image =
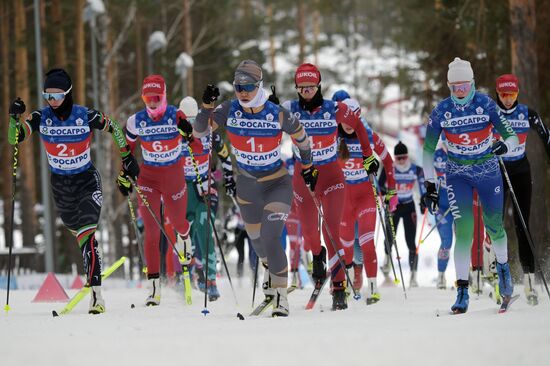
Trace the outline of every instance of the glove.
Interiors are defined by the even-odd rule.
[[[398,202],[398,198],[397,193],[395,189],[389,189],[386,194],[385,197],[385,203],[387,207],[388,207],[390,212],[395,212]]]
[[[193,138],[193,128],[191,124],[186,118],[185,114],[183,112],[179,111],[178,110],[177,117],[178,122],[177,125],[178,129],[183,137],[187,142],[190,142]]]
[[[421,213],[423,214],[425,211],[427,207],[422,199],[421,199],[419,203]]]
[[[17,99],[12,102],[9,108],[9,114],[13,116],[16,115],[20,115],[24,113],[26,109],[26,107],[22,99],[18,97]]]
[[[276,94],[276,88],[273,84],[271,87],[272,94],[268,97],[268,101],[269,101],[275,104],[279,105],[280,103],[279,99]]]
[[[208,84],[203,93],[202,99],[203,103],[208,104],[215,103],[220,95],[219,88],[212,84]]]
[[[427,181],[425,181],[424,183],[426,190],[426,194],[425,192],[421,199],[423,201],[425,206],[429,209],[430,213],[433,214],[437,211],[438,207],[439,199],[439,195],[437,192],[435,183]]]
[[[133,191],[133,187],[129,179],[126,175],[123,170],[121,170],[117,178],[116,183],[118,187],[118,188],[122,195],[127,196]]]
[[[491,149],[493,154],[498,156],[501,155],[505,154],[508,152],[508,148],[506,144],[502,141],[498,140],[492,145]]]
[[[132,154],[133,153],[128,153],[127,155],[122,158],[122,171],[124,175],[134,180],[137,180],[140,170],[139,166],[136,160]]]
[[[315,188],[318,177],[319,172],[318,171],[312,164],[309,168],[305,169],[302,170],[301,174],[303,178],[306,185],[313,193]]]
[[[374,156],[375,155],[372,155],[368,157],[363,157],[363,165],[368,174],[371,174],[376,175],[378,171],[379,167],[379,163]]]
[[[11,101],[9,112],[10,112],[10,116],[14,116],[19,115],[24,113],[27,108],[26,106],[25,108],[25,103],[21,98],[17,97],[17,99],[12,102]]]
[[[226,192],[227,195],[231,197],[235,197],[236,195],[236,183],[234,179],[232,174],[230,175],[225,175],[224,178],[224,185]]]

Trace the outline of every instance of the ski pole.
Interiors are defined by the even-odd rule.
[[[482,266],[480,266],[480,262],[481,250],[482,243],[480,240],[480,233],[481,227],[480,223],[481,215],[481,203],[479,200],[479,196],[478,194],[477,211],[477,266],[478,264],[477,273],[477,288],[478,294],[479,296],[480,288],[480,274]]]
[[[387,219],[389,223],[391,231],[388,232],[391,234],[391,240],[389,254],[391,259],[391,243],[395,246],[398,263],[401,279],[403,291],[405,299],[407,299],[406,291],[404,281],[400,260],[400,256],[398,250],[397,244],[395,238],[395,230],[392,217],[385,208],[385,216],[382,216],[382,211],[381,204],[378,200],[379,198],[381,202],[381,197],[379,197],[378,191],[375,184],[374,174],[369,174],[369,178],[373,187],[373,191],[378,209],[381,216],[382,220]],[[384,232],[388,233],[387,229],[385,225],[383,225]],[[394,270],[394,277],[395,275],[395,268]]]
[[[539,274],[550,299],[550,291],[547,284],[541,265],[540,261],[536,253],[535,249],[536,249],[530,233],[528,229],[526,224],[518,202],[512,185],[507,171],[505,165],[500,156],[497,156],[502,169],[512,197],[514,204],[522,225],[524,231],[526,235],[529,245],[538,268]]]
[[[215,238],[222,260],[223,265],[227,275],[235,302],[238,308],[238,302],[235,290],[232,281],[231,277],[221,245],[217,231],[215,227],[215,224],[211,215],[208,215],[214,234]],[[202,179],[199,172],[198,164],[196,160],[191,146],[187,142],[187,148],[190,155],[197,179],[199,187],[199,195],[203,196],[202,193]],[[233,200],[235,199],[231,196]]]
[[[128,194],[127,200],[131,219],[137,243],[139,255],[142,263],[142,272],[147,274],[147,268],[146,261],[144,253],[143,243],[140,232],[137,225],[137,221],[133,204],[129,195]]]
[[[416,254],[417,256],[419,252],[419,248],[422,243],[422,239],[421,241],[423,231],[424,229],[428,211],[427,207],[426,209],[425,207],[424,211],[422,223],[419,238],[419,242],[416,248]]]
[[[382,226],[382,230],[384,231],[384,242],[386,255],[387,255],[390,262],[394,278],[394,283],[397,284],[399,283],[399,280],[395,270],[395,266],[393,261],[392,254],[391,244],[388,238],[391,234],[387,230],[385,219],[378,201],[376,190],[373,182],[373,189],[375,197],[375,200],[377,207],[379,219],[379,226]]]
[[[344,271],[348,283],[352,284],[352,282],[347,269],[336,244],[334,240],[331,232],[322,212],[320,204],[315,195],[310,189],[309,191],[314,203],[317,209],[318,213],[321,218],[322,226],[324,223],[324,227],[327,233],[330,242],[338,258],[339,263],[342,267]],[[355,300],[359,300],[361,297],[360,293],[351,285],[353,291]]]
[[[259,258],[256,254],[255,268],[254,271],[254,281],[252,299],[252,309],[254,309],[255,296],[256,292],[257,282],[258,276]]]
[[[7,314],[10,310],[9,301],[11,278],[11,270],[13,242],[14,222],[14,213],[15,203],[17,176],[18,159],[17,159],[19,150],[18,145],[19,131],[20,115],[10,115],[10,118],[12,118],[16,121],[15,138],[16,143],[13,147],[12,181],[12,190],[11,211],[10,226],[8,230],[9,237],[8,238],[8,244],[9,248],[8,257],[8,269],[7,288],[6,303],[4,309]]]
[[[449,207],[442,216],[430,230],[423,239],[420,240],[420,243],[424,243],[425,241],[430,235],[442,222],[446,216],[450,213],[451,209],[450,207]]]

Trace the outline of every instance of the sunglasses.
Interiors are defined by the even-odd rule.
[[[312,85],[308,86],[296,86],[296,89],[300,92],[302,93],[306,91],[314,91],[317,87],[318,89],[318,85]]]
[[[510,98],[517,99],[518,95],[518,92],[502,92],[498,93],[498,95],[501,99],[507,98]]]
[[[471,88],[472,87],[471,82],[464,82],[466,83],[455,84],[451,84],[450,86],[453,93],[466,93],[470,92]]]
[[[241,92],[245,92],[249,93],[255,90],[259,86],[259,82],[251,84],[233,84],[235,91],[240,93]]]
[[[63,92],[59,92],[51,93],[43,91],[42,94],[43,98],[48,101],[54,100],[57,101],[64,99],[68,93],[72,90],[72,84],[71,86],[67,91]]]
[[[162,96],[160,95],[142,95],[142,100],[143,100],[145,104],[154,103],[158,103],[162,100]]]

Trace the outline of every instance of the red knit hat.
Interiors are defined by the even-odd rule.
[[[308,63],[304,63],[297,68],[295,75],[295,84],[301,84],[299,83],[309,82],[317,84],[321,83],[321,75],[318,69],[315,65]]]
[[[165,92],[165,81],[163,77],[159,75],[149,75],[143,80],[142,89],[142,95],[152,94],[163,95]]]
[[[515,93],[519,92],[519,82],[516,76],[512,74],[506,74],[499,76],[496,80],[496,91],[500,93],[503,92],[515,92]]]

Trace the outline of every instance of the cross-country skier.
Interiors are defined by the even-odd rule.
[[[403,218],[406,243],[409,251],[409,265],[411,272],[409,287],[418,287],[416,277],[418,262],[418,257],[416,253],[416,244],[415,242],[417,222],[416,209],[413,196],[413,189],[417,181],[421,196],[425,193],[424,182],[424,174],[422,168],[411,162],[408,153],[408,148],[400,140],[394,149],[395,165],[395,178],[399,203],[393,215],[395,231]],[[386,183],[386,170],[384,169],[380,176],[379,183],[382,188]],[[391,255],[391,251],[386,255]],[[385,264],[389,262],[386,259]]]
[[[203,148],[202,152],[193,151],[193,158],[187,147],[187,141],[183,150],[185,177],[188,186],[187,219],[191,223],[191,236],[194,244],[199,243],[202,262],[206,259],[206,250],[205,233],[207,227],[212,228],[208,223],[206,200],[205,196],[209,189],[216,192],[210,192],[212,198],[217,195],[216,184],[209,171],[209,157],[213,146],[222,164],[226,193],[230,196],[235,196],[235,183],[229,151],[219,133],[214,132],[201,138]],[[208,261],[207,288],[209,300],[214,301],[218,299],[220,295],[216,283],[216,266],[217,260],[214,242],[210,240],[208,247]],[[179,108],[186,116],[189,122],[193,124],[198,112],[198,105],[194,98],[185,96],[180,103]],[[211,222],[214,222],[218,205],[211,204]],[[204,292],[206,283],[199,281],[198,286]],[[200,186],[193,160],[195,160],[200,177]],[[211,231],[208,236],[213,236]],[[212,136],[212,143],[209,141]],[[211,179],[210,184],[207,179]]]
[[[434,153],[440,134],[444,133],[448,143],[448,159],[446,169],[447,194],[455,223],[456,241],[454,255],[457,280],[457,299],[451,310],[456,313],[467,312],[469,302],[468,285],[468,272],[473,234],[473,217],[472,213],[473,189],[477,190],[483,207],[483,218],[497,257],[497,264],[501,294],[504,298],[504,304],[508,303],[513,292],[513,286],[507,254],[507,238],[503,226],[503,183],[496,156],[514,150],[518,143],[518,139],[511,125],[501,113],[496,103],[486,95],[476,92],[473,71],[469,62],[456,57],[449,65],[447,78],[451,96],[439,103],[430,115],[426,135],[423,157],[427,191],[423,198],[426,205],[432,213],[437,209],[438,196],[433,167]],[[492,126],[494,126],[505,140],[493,143]]]
[[[503,113],[510,122],[519,139],[519,145],[514,149],[502,155],[503,160],[528,230],[529,230],[530,204],[531,200],[532,184],[529,161],[526,154],[526,146],[529,129],[533,129],[537,133],[545,147],[548,156],[550,157],[550,136],[549,131],[542,121],[537,112],[527,106],[518,102],[519,86],[518,78],[512,74],[500,75],[496,80],[497,103]],[[525,294],[530,305],[538,305],[538,296],[534,286],[535,261],[518,213],[514,207],[515,228],[519,246],[519,256],[524,275]],[[505,184],[505,197],[509,186]]]
[[[374,243],[374,234],[376,222],[376,203],[372,184],[367,173],[362,164],[362,153],[360,143],[353,129],[347,126],[339,125],[338,129],[339,135],[339,150],[345,181],[345,197],[342,221],[340,225],[340,238],[344,247],[346,264],[350,269],[353,263],[356,226],[357,223],[359,243],[363,256],[364,265],[368,283],[366,301],[368,305],[380,301],[380,296],[377,286],[377,258]],[[388,191],[386,195],[388,208],[392,213],[397,205],[397,197],[395,187],[393,160],[387,150],[385,145],[378,135],[368,127],[367,132],[372,142],[372,147],[374,151],[382,161],[385,168],[388,172]],[[355,99],[349,98],[342,101],[360,117],[361,109],[359,104]],[[362,276],[361,271],[353,276]]]
[[[72,97],[72,80],[64,69],[52,69],[46,75],[42,96],[47,101],[48,106],[32,112],[23,123],[17,125],[14,116],[25,113],[25,104],[19,99],[11,103],[8,142],[13,145],[21,142],[34,132],[38,131],[45,148],[51,173],[51,185],[55,204],[64,224],[76,238],[84,259],[84,266],[87,277],[87,286],[91,286],[91,296],[89,306],[89,313],[96,314],[105,312],[105,304],[101,291],[102,254],[95,236],[101,210],[102,196],[101,177],[92,163],[90,147],[93,129],[110,132],[122,158],[122,171],[135,180],[139,173],[139,168],[125,140],[123,130],[116,121],[95,110],[75,104]]]
[[[253,60],[244,60],[236,68],[233,82],[236,99],[224,102],[214,109],[214,104],[219,95],[219,90],[213,85],[208,85],[203,94],[203,107],[200,111],[193,126],[194,137],[200,138],[209,133],[209,124],[213,130],[225,126],[237,164],[237,200],[247,232],[262,263],[267,268],[263,286],[266,297],[274,300],[272,316],[289,316],[289,306],[287,297],[288,267],[286,255],[281,245],[281,233],[290,209],[292,194],[292,185],[291,178],[281,159],[281,140],[283,131],[292,136],[300,158],[305,163],[298,168],[305,183],[314,189],[318,172],[312,164],[311,150],[306,132],[298,119],[287,110],[269,101],[267,94],[263,87],[263,73],[261,67]]]
[[[166,215],[170,217],[173,226],[176,232],[176,247],[181,256],[180,261],[185,262],[191,259],[191,242],[189,238],[190,224],[185,218],[187,202],[187,186],[185,181],[182,136],[179,131],[180,125],[185,124],[187,130],[190,125],[183,112],[179,111],[175,106],[167,104],[165,79],[159,75],[149,75],[143,81],[141,94],[146,107],[128,118],[126,126],[126,138],[133,152],[139,138],[141,145],[143,161],[141,165],[141,174],[138,179],[137,186],[148,202],[154,214],[159,218],[161,198],[163,202]],[[160,252],[159,247],[160,229],[146,207],[140,195],[138,193],[139,213],[143,219],[145,235],[144,242],[145,255],[148,268],[147,274],[149,291],[145,304],[149,306],[160,305],[161,292],[159,275],[160,267]],[[132,191],[132,186],[124,175],[120,173],[117,183],[122,194],[127,195]],[[198,141],[194,141],[198,146],[193,147],[195,151],[202,151],[202,146]]]
[[[308,188],[296,173],[293,178],[294,198],[302,227],[304,240],[311,248],[313,256],[313,279],[319,283],[326,281],[326,253],[328,248],[328,260],[332,283],[333,309],[340,310],[348,308],[345,292],[345,273],[339,262],[338,257],[326,231],[327,226],[334,240],[337,250],[341,250],[340,235],[340,223],[342,219],[343,207],[342,203],[345,197],[343,172],[337,160],[337,137],[339,124],[345,124],[355,130],[361,146],[362,164],[369,174],[377,172],[379,164],[373,155],[367,133],[359,117],[344,103],[324,99],[321,90],[321,75],[317,67],[309,63],[304,63],[297,68],[294,79],[299,98],[282,104],[296,117],[300,119],[311,139],[313,154],[313,161],[319,172],[318,186]],[[324,237],[327,249],[321,246],[318,215],[312,196],[312,191],[322,207],[323,215],[325,220],[322,225]],[[297,159],[296,170],[302,169],[302,161]]]

